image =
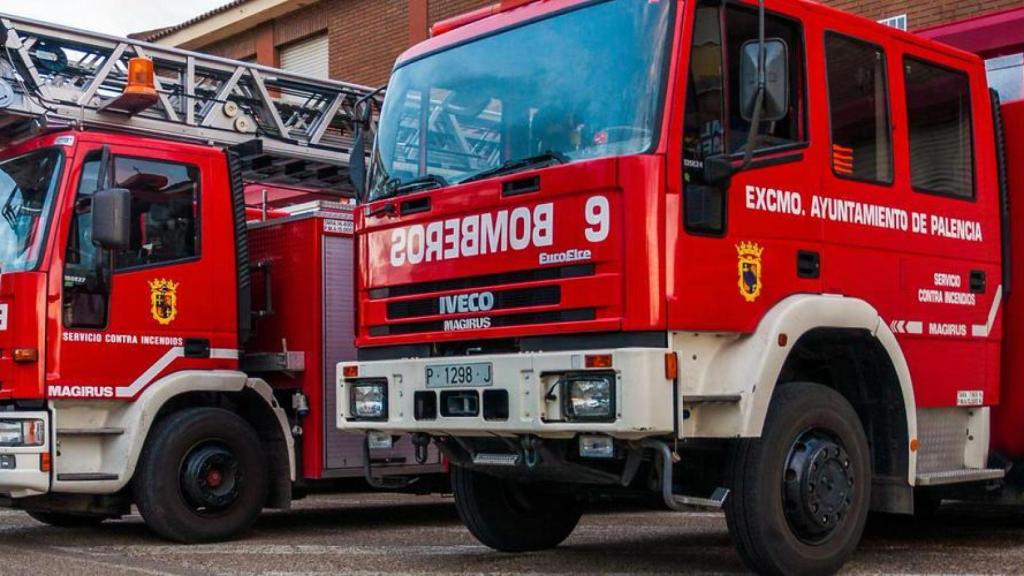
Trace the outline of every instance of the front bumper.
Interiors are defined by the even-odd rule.
[[[49,493],[50,485],[50,472],[41,469],[42,455],[50,453],[51,421],[48,412],[0,412],[0,419],[7,420],[40,419],[45,423],[44,442],[43,446],[19,447],[8,447],[0,446],[0,495],[12,498],[21,498]]]
[[[618,349],[394,360],[340,364],[337,371],[338,427],[345,430],[404,433],[419,432],[435,435],[471,436],[511,436],[529,434],[544,438],[570,438],[580,433],[604,434],[621,439],[633,439],[674,433],[675,381],[666,378],[665,361],[668,350],[659,348],[622,348]],[[559,381],[568,374],[591,372],[615,373],[615,408],[613,417],[603,421],[570,421],[563,413]],[[492,384],[484,387],[427,387],[426,368],[458,363],[490,363],[492,367]],[[417,397],[443,392],[475,391],[480,394],[481,406],[477,414],[466,416],[445,416],[438,410],[432,418],[418,418]],[[349,389],[352,384],[370,379],[387,380],[387,417],[379,420],[360,420],[352,418]],[[507,416],[503,418],[485,418],[483,391],[507,391]],[[585,368],[587,355],[611,355],[611,367],[599,369]],[[354,366],[359,374],[347,380],[343,375]]]

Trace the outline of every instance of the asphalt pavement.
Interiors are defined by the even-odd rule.
[[[595,511],[586,515],[574,534],[560,549],[539,553],[512,555],[494,552],[477,543],[460,523],[450,499],[438,496],[363,495],[315,496],[296,503],[292,511],[266,513],[246,537],[232,543],[192,546],[171,545],[153,536],[136,514],[92,529],[62,529],[41,525],[19,511],[0,510],[0,574],[52,575],[210,575],[261,574],[283,575],[324,574],[585,574],[744,573],[744,567],[733,550],[722,515],[715,513],[674,513],[641,509]],[[892,517],[873,517],[859,551],[844,574],[1024,574],[1024,510],[980,509],[947,505],[932,522],[920,522]]]

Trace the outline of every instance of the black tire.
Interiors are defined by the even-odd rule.
[[[109,518],[108,516],[83,514],[76,514],[53,512],[31,511],[26,512],[32,518],[41,523],[56,527],[67,528],[93,527],[97,526]]]
[[[571,494],[561,495],[543,491],[537,487],[491,476],[454,466],[452,473],[452,485],[458,514],[471,533],[484,545],[503,552],[523,552],[549,549],[558,546],[573,532],[582,514],[582,506]]]
[[[139,461],[133,482],[135,502],[147,525],[162,538],[183,543],[215,542],[236,538],[253,524],[267,500],[269,480],[265,452],[258,435],[246,421],[232,412],[215,408],[196,408],[175,413],[157,422],[150,434]]]
[[[871,480],[871,461],[866,437],[858,416],[848,401],[835,391],[817,384],[791,383],[780,387],[775,393],[761,438],[737,442],[731,465],[732,490],[725,507],[728,527],[740,556],[751,569],[762,574],[799,575],[832,574],[839,570],[854,552],[861,539],[869,511]]]

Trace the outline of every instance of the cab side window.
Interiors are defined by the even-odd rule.
[[[832,167],[835,175],[842,178],[885,184],[891,184],[893,180],[891,139],[885,54],[879,46],[830,32],[825,40],[832,146]]]
[[[973,142],[969,82],[967,74],[907,56],[904,60],[912,184],[915,190],[966,199],[974,199]]]
[[[771,148],[804,142],[804,79],[805,75],[802,27],[799,22],[776,15],[768,14],[765,22],[766,26],[765,35],[766,39],[778,39],[783,41],[788,51],[790,78],[789,112],[785,118],[776,122],[761,122],[757,149]],[[750,123],[741,117],[740,89],[741,81],[740,75],[741,51],[744,43],[758,39],[758,17],[756,11],[730,5],[726,10],[726,60],[728,64],[727,78],[729,108],[728,134],[727,143],[729,152],[734,153],[741,151],[747,143],[750,131]]]
[[[101,159],[100,152],[95,152],[86,157],[82,167],[66,252],[63,282],[63,321],[67,328],[103,328],[107,322],[107,300],[109,281],[109,269],[106,265],[106,253],[92,243],[91,200],[98,187],[97,181]]]
[[[720,2],[703,2],[696,9],[688,74],[683,143],[683,172],[685,185],[684,224],[687,231],[694,234],[720,235],[725,233],[726,219],[726,193],[718,186],[708,185],[704,178],[704,160],[712,156],[740,154],[750,138],[750,123],[742,118],[740,99],[740,56],[744,43],[758,39],[758,19],[756,11],[734,6],[722,8]],[[805,101],[805,72],[802,27],[798,21],[771,14],[766,14],[766,39],[780,39],[786,44],[791,81],[788,114],[777,122],[761,122],[755,144],[757,151],[806,142]]]
[[[132,199],[130,247],[116,254],[116,271],[189,259],[199,256],[199,170],[189,165],[141,158],[117,157],[114,162],[114,187],[129,189]]]

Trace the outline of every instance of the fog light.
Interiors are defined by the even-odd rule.
[[[43,421],[36,419],[30,419],[26,420],[0,420],[0,446],[10,447],[33,446],[42,446],[45,441],[45,430]]]
[[[611,372],[569,374],[564,378],[562,388],[563,408],[566,419],[573,420],[606,421],[614,420],[615,414],[615,374]]]
[[[360,381],[350,384],[350,408],[353,418],[363,420],[381,420],[387,418],[387,382],[382,380],[374,381]]]
[[[579,452],[581,457],[588,458],[592,458],[609,459],[614,457],[614,442],[612,438],[607,436],[585,435],[579,436]]]

